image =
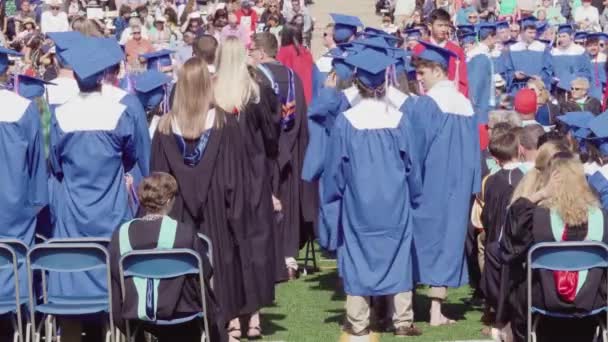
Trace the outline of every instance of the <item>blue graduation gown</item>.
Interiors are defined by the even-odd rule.
[[[590,84],[589,95],[601,101],[603,100],[603,95],[607,80],[606,75],[605,67],[607,55],[600,52],[595,58],[591,59],[591,74],[592,78]]]
[[[137,129],[126,107],[110,96],[98,93],[82,94],[55,109],[51,119],[51,148],[50,159],[53,178],[53,194],[50,206],[54,221],[53,236],[57,238],[92,237],[110,237],[115,229],[132,217],[125,180],[125,173],[133,168],[137,160]],[[49,281],[49,293],[54,294],[70,295],[77,288],[80,293],[85,292],[92,295],[105,293],[106,280],[104,271],[73,274],[51,274]]]
[[[486,124],[488,121],[488,112],[495,106],[494,79],[493,81],[494,70],[491,58],[485,45],[480,44],[467,54],[467,68],[469,87],[469,97],[472,103],[474,111],[478,120],[478,124]]]
[[[543,81],[547,89],[550,89],[552,72],[551,57],[549,50],[543,42],[535,41],[528,46],[521,41],[511,45],[504,53],[503,59],[504,71],[503,77],[507,83],[507,88],[510,93],[514,93],[518,90],[526,86],[527,80],[519,80],[515,79],[515,72],[520,71],[529,76],[539,76]]]
[[[151,147],[151,140],[148,127],[146,113],[143,106],[136,96],[125,91],[117,87],[110,85],[104,85],[102,89],[104,93],[127,107],[126,111],[134,123],[136,128],[135,143],[136,141],[136,157],[137,161],[134,167],[129,173],[133,176],[134,182],[134,189],[131,190],[132,196],[135,190],[143,178],[148,176],[149,174]],[[131,206],[134,216],[136,213],[137,205],[133,202]]]
[[[414,172],[405,131],[400,128],[404,116],[394,107],[390,107],[388,114],[377,115],[386,111],[386,103],[367,99],[337,117],[329,139],[325,173],[322,179],[323,188],[322,199],[322,218],[329,228],[329,232],[337,242],[338,268],[344,282],[345,292],[350,295],[366,296],[389,295],[411,290],[413,286],[411,267],[411,254],[412,224],[410,203],[411,193],[420,191],[420,183]],[[326,248],[330,246],[321,244]]]
[[[48,204],[47,183],[47,171],[44,153],[43,138],[38,107],[35,103],[7,90],[0,90],[0,101],[4,109],[0,112],[0,177],[0,226],[0,238],[18,239],[29,246],[33,246],[37,220],[37,215],[42,208]],[[0,296],[14,296],[12,271],[2,270],[0,274]],[[20,295],[27,295],[27,277],[24,263],[19,267]]]
[[[589,56],[584,48],[576,44],[572,44],[566,49],[553,48],[551,51],[551,61],[553,69],[554,77],[560,80],[572,80],[578,77],[583,77],[592,82],[592,74],[591,72],[592,68]]]
[[[589,185],[597,192],[599,198],[604,209],[608,209],[608,165],[606,165],[601,167],[595,163],[591,166],[588,162],[585,166],[585,171]]]
[[[414,272],[416,280],[420,283],[435,286],[458,287],[468,283],[468,274],[465,258],[465,240],[470,214],[471,195],[480,191],[480,152],[477,127],[471,104],[454,86],[451,81],[442,81],[437,84],[424,96],[418,98],[412,107],[403,109],[407,119],[408,137],[410,141],[409,147],[415,159],[414,167],[422,170],[422,192],[420,197],[414,200],[413,227]]]

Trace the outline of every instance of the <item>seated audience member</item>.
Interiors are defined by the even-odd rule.
[[[540,124],[536,121],[535,117],[537,109],[537,96],[535,91],[527,88],[523,88],[518,91],[515,95],[513,102],[514,110],[518,113],[520,117],[522,122],[522,126],[526,127],[525,126],[533,124]]]
[[[600,114],[602,111],[602,105],[600,100],[589,96],[588,93],[590,85],[588,79],[580,77],[575,79],[571,82],[570,96],[567,97],[565,102],[561,106],[561,113],[585,111],[590,112],[596,115]]]
[[[535,117],[535,120],[544,126],[550,126],[555,125],[556,117],[560,114],[560,110],[558,106],[551,102],[550,92],[545,88],[544,82],[537,79],[530,79],[527,84],[527,87],[535,92],[537,96],[537,109]]]
[[[141,218],[127,222],[114,232],[110,245],[113,299],[114,317],[118,326],[124,331],[125,320],[167,320],[187,317],[202,310],[199,279],[197,276],[184,276],[160,281],[156,289],[152,286],[141,289],[136,286],[134,278],[126,278],[125,283],[125,293],[122,293],[120,286],[119,261],[122,256],[134,250],[165,249],[190,249],[198,253],[202,259],[205,281],[207,312],[210,327],[214,327],[215,307],[209,281],[212,275],[212,268],[207,256],[207,249],[192,227],[174,220],[167,215],[173,207],[178,182],[170,175],[162,172],[155,172],[143,180],[138,187],[138,196],[145,215]],[[159,341],[169,341],[179,333],[179,341],[200,341],[199,321],[172,327],[146,327],[145,329],[157,337]],[[158,297],[157,307],[150,307],[146,304],[146,318],[142,318],[138,311],[142,300]],[[217,327],[209,329],[217,332]]]
[[[587,240],[608,242],[608,223],[596,197],[587,183],[581,162],[563,145],[551,141],[542,145],[536,160],[536,167],[524,177],[515,190],[507,216],[500,244],[504,261],[498,315],[499,321],[510,321],[515,341],[525,341],[527,328],[526,309],[527,302],[526,287],[526,257],[530,246],[542,242],[579,241]],[[534,272],[532,282],[532,305],[541,309],[571,314],[579,314],[604,307],[606,299],[605,284],[606,275],[603,270],[594,268],[584,272],[548,271],[543,270]],[[540,341],[592,341],[597,327],[597,317],[589,317],[572,320],[543,317],[536,331]]]

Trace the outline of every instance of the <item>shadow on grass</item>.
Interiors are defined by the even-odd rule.
[[[337,274],[337,270],[332,270],[334,271],[328,272],[317,273],[310,275],[303,279],[307,283],[318,283],[315,285],[311,286],[311,290],[318,290],[332,292],[331,301],[345,301],[345,295],[342,288],[342,284],[340,279]]]
[[[273,335],[278,332],[283,331],[287,331],[287,328],[277,323],[285,319],[286,315],[282,314],[264,313],[262,316],[262,330],[265,335],[269,336]]]

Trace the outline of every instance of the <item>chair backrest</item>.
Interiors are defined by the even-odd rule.
[[[213,245],[210,238],[207,236],[201,233],[198,233],[197,236],[206,244],[207,250],[207,256],[209,261],[212,266],[213,264]]]
[[[528,262],[531,269],[543,269],[557,271],[579,271],[599,267],[608,267],[608,246],[600,242],[584,241],[578,242],[554,242],[540,243],[533,246],[530,250],[528,256]]]
[[[28,260],[32,270],[46,270],[56,272],[78,272],[106,268],[109,259],[109,255],[106,249],[99,245],[92,243],[87,244],[83,243],[59,243],[55,244],[43,244],[37,245],[30,250],[28,254]]]
[[[168,249],[164,250],[158,249],[153,249],[149,250],[135,250],[123,255],[120,260],[120,265],[121,273],[126,277],[136,277],[156,279],[167,279],[192,274],[199,274],[201,271],[202,263],[199,256],[193,251],[188,249]]]
[[[17,258],[16,254],[11,246],[8,245],[3,243],[0,243],[0,269],[2,269],[15,268],[17,263]]]
[[[4,244],[9,246],[15,254],[16,258],[18,262],[24,262],[28,252],[28,246],[20,240],[16,239],[0,239],[0,244]]]
[[[107,248],[109,246],[111,238],[99,237],[80,237],[78,238],[52,238],[45,241],[45,243],[96,243],[101,245]]]

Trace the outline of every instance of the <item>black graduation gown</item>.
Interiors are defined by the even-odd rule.
[[[511,322],[515,341],[526,341],[527,321],[526,307],[527,303],[525,262],[529,248],[535,243],[544,242],[555,242],[551,229],[550,211],[546,208],[540,207],[524,198],[520,198],[513,203],[509,209],[505,223],[504,234],[500,245],[504,262],[501,277],[501,285],[497,316],[499,322]],[[534,306],[544,309],[574,314],[592,310],[605,306],[606,298],[605,286],[606,280],[606,273],[600,269],[591,269],[588,274],[585,283],[577,295],[573,303],[569,303],[562,300],[557,293],[552,271],[533,272],[532,293]],[[553,320],[544,318],[540,323],[544,325],[538,329],[539,341],[590,341],[594,331],[594,319],[588,320]],[[585,223],[582,227],[574,227],[573,231],[583,231],[584,234],[572,235],[569,240],[582,240],[586,234],[587,224]],[[604,227],[603,242],[608,243],[608,220],[604,219]],[[605,219],[607,217],[606,212],[602,211]]]
[[[186,165],[173,135],[166,135],[157,131],[152,142],[151,171],[162,171],[172,174],[177,180],[179,189],[170,216],[177,220],[191,225],[211,239],[213,245],[214,291],[221,310],[222,319],[226,322],[238,316],[240,308],[245,304],[244,283],[241,268],[241,251],[246,235],[246,185],[244,179],[246,171],[242,156],[242,148],[243,144],[236,118],[228,116],[223,127],[219,129],[212,129],[207,145],[201,160],[196,166],[192,167]]]
[[[277,247],[283,254],[278,256],[282,259],[286,257],[297,257],[299,251],[310,235],[314,235],[314,224],[316,220],[318,209],[318,202],[317,185],[301,180],[302,166],[308,143],[307,108],[302,85],[298,76],[294,73],[296,111],[295,119],[290,127],[280,130],[279,137],[279,145],[278,166],[275,170],[276,189],[275,193],[281,201],[283,218],[278,222],[276,241],[281,242]],[[287,98],[289,86],[288,68],[279,63],[267,63],[263,65],[269,69],[273,76],[274,80],[278,85],[280,98]],[[283,265],[280,280],[286,280],[287,275]]]
[[[202,310],[199,281],[198,276],[184,276],[160,281],[159,285],[157,319],[167,319],[185,317]],[[212,267],[207,257],[207,248],[196,235],[194,229],[190,226],[182,223],[178,223],[174,245],[174,248],[180,248],[191,249],[199,254],[203,262],[203,270],[206,289],[207,316],[213,340],[219,339],[220,332],[225,331],[218,320],[217,306],[210,285],[209,281],[213,273]],[[129,319],[137,319],[138,295],[132,280],[125,280],[125,290],[126,294],[124,304],[121,295],[119,268],[120,253],[119,231],[118,229],[113,233],[110,245],[111,271],[113,298],[113,313],[116,324],[124,330],[124,320]],[[156,249],[162,218],[151,221],[138,220],[131,223],[129,230],[129,240],[133,250],[150,249]]]
[[[483,196],[484,206],[482,210],[481,219],[486,234],[484,262],[485,267],[481,279],[481,288],[489,305],[495,309],[497,305],[497,299],[500,287],[500,271],[502,263],[498,241],[507,213],[507,209],[511,199],[514,189],[523,177],[523,172],[517,168],[509,170],[502,169],[487,178],[483,187],[484,191]]]
[[[238,115],[238,122],[242,138],[244,153],[242,159],[246,167],[247,228],[242,251],[242,266],[245,289],[246,304],[240,310],[240,314],[251,314],[263,307],[271,305],[274,301],[277,260],[275,251],[274,236],[274,213],[272,203],[272,171],[276,164],[275,160],[278,153],[278,122],[275,99],[267,94],[273,90],[262,86],[259,102],[251,102]],[[231,114],[225,114],[231,117],[237,117]]]

